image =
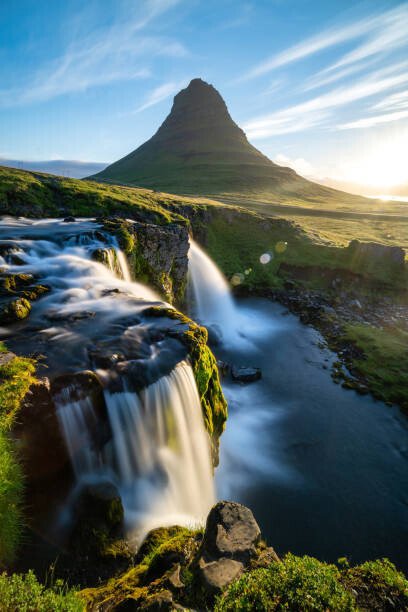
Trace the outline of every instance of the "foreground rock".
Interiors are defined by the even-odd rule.
[[[159,528],[150,532],[135,559],[136,563],[135,567],[117,581],[101,588],[89,589],[83,592],[89,610],[98,610],[101,600],[105,610],[163,610],[186,609],[212,609],[216,596],[224,591],[227,586],[245,572],[254,567],[266,567],[271,561],[280,562],[276,553],[261,542],[261,532],[251,510],[238,503],[223,501],[215,505],[208,516],[204,534],[199,531],[190,531],[182,527]]]
[[[231,370],[231,374],[233,381],[245,383],[254,382],[262,378],[261,368],[241,366],[232,366]]]

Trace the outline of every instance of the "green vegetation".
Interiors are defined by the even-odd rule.
[[[281,561],[268,562],[264,565],[247,571],[220,594],[215,603],[216,612],[256,610],[262,612],[302,610],[306,611],[367,612],[389,610],[405,610],[408,604],[408,582],[389,560],[385,559],[366,563],[350,568],[345,559],[340,568],[308,556],[300,557],[288,553]],[[188,609],[214,609],[199,578],[198,561],[203,532],[175,526],[151,530],[137,555],[135,567],[99,586],[82,590],[79,594],[89,610],[109,609],[123,602],[141,608],[167,594]]]
[[[313,206],[317,208],[341,206],[354,210],[358,208],[364,209],[370,203],[364,198],[345,193],[309,181],[299,176],[292,170],[274,163],[248,142],[245,134],[232,119],[220,94],[210,85],[199,79],[194,79],[187,88],[181,91],[176,97],[170,114],[153,137],[128,155],[109,166],[94,177],[101,181],[150,187],[180,194],[197,194],[220,198],[231,198],[233,203],[247,206],[250,201],[262,203],[266,202]]]
[[[150,532],[139,551],[136,559],[137,565],[117,578],[112,578],[104,585],[94,588],[85,589],[80,592],[80,596],[87,605],[87,609],[101,608],[105,605],[111,606],[130,599],[134,605],[147,601],[152,594],[149,587],[153,586],[152,593],[160,593],[165,587],[160,578],[168,564],[172,565],[178,561],[184,563],[193,557],[199,546],[202,533],[202,529],[189,529],[178,526],[167,527],[154,529]]]
[[[73,590],[68,589],[61,580],[57,580],[52,587],[47,588],[40,584],[31,570],[27,574],[23,575],[15,574],[8,576],[4,573],[0,575],[0,608],[2,612],[83,612],[85,608],[84,604],[76,595]]]
[[[278,610],[294,610],[311,611],[336,610],[336,612],[348,612],[356,609],[353,603],[353,597],[342,585],[340,581],[340,572],[336,566],[323,563],[309,556],[299,557],[289,554],[280,562],[274,562],[267,568],[254,570],[244,575],[230,586],[224,595],[219,598],[215,608],[216,612],[225,612],[234,610],[247,611],[257,610],[267,612]]]
[[[385,401],[398,403],[408,409],[408,372],[405,365],[408,361],[408,332],[397,327],[380,328],[367,325],[350,323],[345,326],[345,338],[353,343],[362,351],[364,358],[354,360],[354,366],[357,371],[362,373],[368,382],[370,389],[375,396]]]
[[[33,360],[17,357],[13,357],[0,366],[0,405],[1,409],[0,416],[0,567],[4,567],[14,559],[21,534],[22,512],[21,508],[23,488],[23,474],[8,435],[21,403],[31,384],[35,380],[33,376],[35,368]],[[7,350],[2,342],[0,344],[0,352],[3,359],[7,357]]]
[[[356,594],[356,603],[359,610],[376,611],[380,612],[385,609],[394,610],[404,610],[408,609],[408,582],[402,573],[398,572],[393,564],[387,559],[368,561],[359,566],[350,569],[342,573],[342,582],[346,588]]]
[[[71,215],[88,217],[117,215],[125,217],[129,216],[141,221],[164,224],[174,221],[185,223],[185,219],[178,215],[167,210],[175,200],[186,205],[197,203],[198,199],[177,197],[167,194],[159,194],[147,189],[132,188],[115,185],[111,186],[94,182],[60,177],[39,173],[34,173],[0,166],[0,214],[31,217],[62,216]]]

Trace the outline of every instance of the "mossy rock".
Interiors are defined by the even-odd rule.
[[[210,436],[212,447],[213,466],[218,465],[218,453],[219,439],[224,430],[228,415],[227,403],[222,390],[216,359],[211,350],[207,345],[208,335],[206,328],[200,326],[177,310],[169,308],[151,307],[144,311],[145,316],[166,317],[181,322],[184,327],[182,331],[176,330],[173,334],[187,347],[199,395],[206,429]]]
[[[5,324],[9,324],[17,322],[26,319],[29,315],[31,311],[31,303],[25,298],[17,298],[10,302],[5,306],[0,314],[0,323]]]

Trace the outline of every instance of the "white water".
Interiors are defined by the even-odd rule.
[[[101,417],[89,397],[79,397],[74,387],[63,388],[56,399],[57,414],[78,483],[110,480],[117,486],[124,503],[126,526],[137,542],[150,528],[171,524],[193,524],[203,521],[215,499],[209,439],[203,421],[201,406],[192,369],[186,362],[182,362],[168,375],[161,378],[138,394],[132,389],[131,373],[121,375],[122,392],[104,392],[112,438],[101,443],[98,434],[101,430]],[[160,299],[153,291],[139,283],[131,281],[125,257],[111,237],[95,231],[96,226],[88,222],[72,225],[50,220],[41,223],[24,220],[4,219],[0,228],[0,243],[14,248],[18,243],[18,256],[23,263],[19,265],[3,260],[8,271],[35,275],[42,284],[49,285],[52,290],[35,304],[27,325],[34,325],[47,340],[57,347],[51,354],[56,355],[64,367],[66,358],[78,353],[78,364],[82,363],[82,351],[102,340],[106,344],[118,333],[131,344],[144,340],[144,325],[136,322],[127,327],[125,321]],[[106,265],[93,260],[91,255],[95,249],[104,250]],[[157,348],[152,346],[147,360],[156,358]],[[109,380],[110,372],[100,370],[101,380]]]
[[[188,364],[182,362],[171,373],[148,387],[139,395],[129,391],[113,394],[106,393],[106,400],[113,433],[113,460],[117,470],[119,487],[126,511],[128,526],[132,529],[141,527],[144,532],[154,527],[175,524],[193,524],[204,520],[215,499],[210,450],[208,435],[204,427],[200,402],[192,370]]]
[[[193,302],[192,307],[199,321],[208,325],[215,325],[223,337],[237,334],[237,318],[238,314],[228,283],[216,265],[200,247],[190,237],[189,262],[189,281]]]
[[[234,301],[229,284],[214,262],[195,241],[190,238],[189,261],[189,309],[193,317],[202,324],[214,330],[224,345],[236,348],[248,346],[259,336],[271,331],[275,325],[268,319],[260,316],[254,317],[251,310],[240,307]]]

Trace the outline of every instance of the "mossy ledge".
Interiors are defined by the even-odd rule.
[[[337,564],[329,564],[308,556],[298,556],[288,553],[280,559],[276,552],[262,540],[259,528],[250,510],[243,505],[232,502],[219,502],[209,513],[205,529],[189,529],[177,526],[156,529],[150,532],[135,558],[133,567],[103,584],[80,591],[78,595],[84,603],[87,611],[134,610],[213,610],[217,612],[261,610],[267,612],[286,610],[353,612],[367,612],[389,610],[406,610],[408,603],[408,581],[388,559],[382,559],[350,567],[346,558],[339,559]]]
[[[206,328],[200,326],[185,315],[172,308],[150,307],[143,312],[144,316],[169,318],[180,322],[183,326],[182,331],[176,330],[169,333],[175,336],[187,347],[196,382],[201,404],[205,426],[210,436],[212,448],[213,463],[218,466],[218,453],[219,439],[224,430],[228,415],[227,403],[221,387],[216,359],[207,344],[208,334]]]
[[[35,381],[35,362],[31,359],[19,357],[7,351],[3,343],[0,343],[0,495],[0,568],[5,568],[14,560],[21,537],[22,525],[22,507],[24,483],[24,476],[9,435],[11,427],[17,418],[21,404],[30,387]]]

